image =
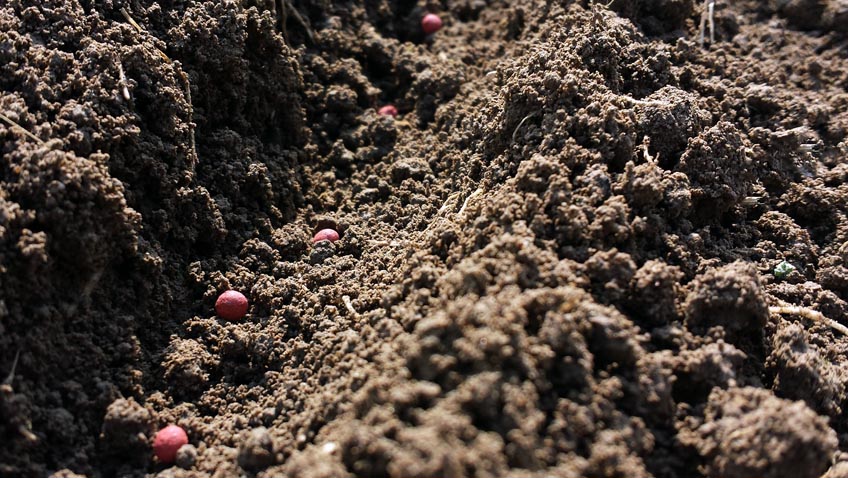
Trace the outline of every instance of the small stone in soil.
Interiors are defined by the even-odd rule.
[[[188,470],[192,468],[196,462],[197,458],[197,450],[195,446],[190,444],[186,444],[179,448],[176,454],[175,460],[178,467]]]
[[[323,263],[327,259],[331,257],[335,254],[335,247],[333,243],[329,241],[320,241],[315,244],[310,253],[309,260],[310,264],[315,265]]]
[[[253,471],[261,470],[273,464],[275,459],[274,452],[274,445],[273,440],[268,431],[265,427],[259,427],[250,431],[239,447],[238,462],[239,466],[246,470]]]

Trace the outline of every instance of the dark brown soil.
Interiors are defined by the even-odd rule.
[[[848,339],[820,322],[768,310],[782,304],[807,307],[848,325],[848,4],[843,0],[744,1],[715,3],[715,42],[698,43],[702,4],[691,0],[615,0],[611,5],[533,0],[229,0],[7,0],[0,2],[0,111],[33,135],[2,122],[0,134],[0,373],[0,406],[0,477],[447,477],[848,478]],[[155,462],[150,446],[154,432],[171,422],[186,428],[192,446],[183,448],[174,468]],[[214,300],[229,287],[246,293],[252,306],[246,320],[233,323],[215,317]],[[441,14],[446,28],[427,39],[417,23],[427,10]],[[323,226],[339,229],[341,240],[312,246],[311,235]],[[390,102],[401,112],[396,119],[376,115],[376,109]],[[782,260],[797,268],[784,277],[772,272]]]

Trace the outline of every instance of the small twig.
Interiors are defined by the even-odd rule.
[[[396,240],[389,241],[385,240],[368,240],[367,242],[369,246],[378,247],[397,247],[402,244]]]
[[[343,295],[342,298],[343,302],[345,306],[348,311],[352,316],[357,317],[359,316],[359,314],[355,309],[353,306],[351,299],[348,295]]]
[[[656,158],[651,155],[649,150],[650,142],[650,137],[646,136],[642,144],[643,156],[646,162],[651,163],[657,163]]]
[[[663,101],[655,100],[647,101],[643,100],[639,100],[626,95],[619,95],[618,98],[635,105],[646,106],[659,106],[670,107],[674,106],[672,103]]]
[[[21,350],[19,348],[12,363],[11,369],[8,375],[0,384],[7,385],[11,385],[13,381],[16,369],[19,359]]]
[[[123,97],[126,101],[130,101],[131,97],[127,86],[127,82],[125,74],[121,64],[120,59],[117,63],[119,75],[119,83],[122,89],[122,93]]]
[[[45,142],[27,130],[19,124],[10,118],[0,112],[0,118],[7,123],[13,128],[18,128],[24,135],[40,144],[44,144]]]
[[[288,44],[288,36],[286,28],[287,15],[286,11],[286,7],[282,0],[274,0],[274,7],[277,19],[278,27],[285,42]]]
[[[123,6],[120,10],[126,19],[139,33],[144,34],[145,30],[131,17],[129,13]],[[161,50],[157,47],[153,47],[156,51],[163,60],[170,64],[172,63],[172,60]]]
[[[422,232],[422,234],[426,234],[437,220],[441,218],[443,214],[454,201],[460,194],[458,191],[449,195],[442,206],[440,208],[433,219]]]
[[[707,25],[709,26],[710,32],[710,43],[715,44],[714,27],[714,20],[715,0],[704,0],[704,9],[702,12],[700,21],[699,44],[702,48],[705,41],[705,34]]]
[[[710,32],[710,43],[713,44],[715,43],[715,29],[714,18],[715,0],[710,0],[708,4],[708,13],[709,11],[708,21]]]
[[[126,9],[122,7],[120,10],[122,14],[123,14],[125,18],[139,33],[143,33],[144,31],[142,27],[131,17]]]
[[[36,443],[38,440],[38,438],[26,425],[22,424],[18,428],[18,432],[23,435],[26,440],[32,443]]]
[[[190,84],[188,75],[181,69],[176,71],[182,78],[185,84],[186,99],[189,106],[189,118],[191,122],[193,119],[193,105],[191,97]],[[192,157],[191,160],[192,164],[196,164],[198,162],[199,158],[196,151],[195,130],[194,128],[190,128],[190,145]],[[139,33],[144,34],[145,32],[143,28],[132,18],[127,10],[123,6],[120,10],[125,18]],[[171,64],[174,62],[161,50],[157,47],[153,47],[158,54],[166,63]]]
[[[523,118],[516,127],[513,132],[512,137],[512,142],[515,142],[517,140],[517,136],[518,132],[523,125],[525,124],[525,122],[534,117],[538,115],[538,112],[533,112]]]
[[[448,196],[448,197],[445,202],[440,208],[437,213],[437,216],[441,216],[443,212],[447,210],[448,206],[456,199],[457,199],[461,193],[457,192]]]
[[[479,188],[476,190],[466,198],[457,214],[461,216],[464,212],[471,199],[476,197],[481,194],[483,192],[481,188]]]
[[[284,0],[284,2],[288,7],[291,12],[293,17],[300,23],[306,32],[308,38],[311,44],[315,44],[314,34],[311,28],[307,22],[295,8],[292,4],[290,0]]]
[[[826,317],[821,312],[805,307],[794,306],[788,305],[782,305],[778,306],[769,306],[769,313],[776,314],[796,315],[828,326],[840,332],[845,335],[848,335],[848,328],[840,323]]]
[[[186,98],[189,106],[189,117],[193,122],[193,106],[191,94],[191,89],[188,76],[186,73],[181,71],[181,75],[185,83]],[[193,126],[190,130],[190,146],[193,157],[191,158],[192,164],[196,164],[199,160],[196,148],[195,129]]]

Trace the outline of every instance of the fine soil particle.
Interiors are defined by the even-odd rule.
[[[449,477],[848,477],[848,339],[817,321],[769,312],[774,305],[807,307],[848,325],[848,4],[843,0],[717,1],[702,45],[698,28],[707,5],[691,0],[624,0],[611,3],[498,0],[391,1],[245,0],[218,1],[8,0],[0,6],[0,355],[0,477]],[[158,463],[151,450],[154,433],[173,423],[190,437],[173,466]],[[216,317],[214,302],[227,289],[248,297],[249,313],[237,322]],[[424,14],[438,13],[445,27],[428,37],[419,28]],[[312,244],[314,233],[329,227],[341,238]],[[795,268],[782,278],[772,272],[784,260]],[[397,118],[376,113],[388,103],[398,108]]]

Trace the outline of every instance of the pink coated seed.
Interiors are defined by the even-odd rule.
[[[382,107],[378,110],[378,114],[384,116],[390,116],[394,117],[398,115],[398,111],[396,107],[393,105],[389,104]]]
[[[314,235],[313,240],[313,244],[322,241],[327,240],[331,242],[337,241],[340,237],[339,233],[336,230],[327,228],[329,229],[323,229],[319,231]]]
[[[172,463],[176,460],[177,451],[184,445],[188,444],[188,438],[186,432],[180,427],[176,425],[168,425],[157,433],[154,439],[153,449],[155,455],[161,463],[168,464]]]
[[[421,23],[421,27],[425,34],[429,35],[434,33],[441,29],[443,25],[442,19],[437,15],[432,13],[428,13],[422,18]]]
[[[242,319],[246,314],[248,310],[248,300],[242,293],[232,290],[228,290],[221,294],[216,301],[215,308],[217,315],[226,320],[234,321]]]

